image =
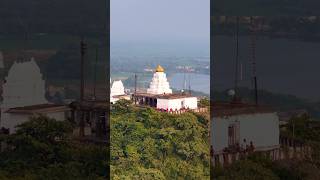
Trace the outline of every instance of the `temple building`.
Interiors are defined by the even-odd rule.
[[[121,80],[117,80],[119,81],[114,81],[112,84],[110,91],[110,103],[112,103],[112,104],[116,102],[121,99],[125,99],[130,100],[130,96],[125,93],[125,89],[123,84]],[[110,80],[110,85],[111,83],[111,78]]]
[[[170,89],[170,86],[168,81],[164,72],[164,68],[159,65],[158,65],[156,69],[156,71],[153,76],[152,80],[148,89],[147,88],[147,93],[152,94],[157,94],[155,95],[162,94],[172,94],[172,89]]]
[[[138,105],[144,105],[156,108],[156,109],[164,111],[171,111],[171,112],[175,111],[188,110],[186,109],[194,110],[198,108],[198,99],[190,94],[184,93],[173,93],[173,92],[167,79],[164,68],[158,65],[151,81],[149,87],[146,92],[138,92],[134,94],[132,98],[134,102]]]
[[[258,151],[270,151],[275,152],[280,149],[279,134],[279,118],[276,112],[268,107],[257,105],[252,105],[239,102],[230,102],[226,103],[212,103],[213,115],[210,125],[211,125],[210,135],[212,152],[215,158],[214,161],[223,161],[223,155],[230,153],[247,152],[251,150]]]
[[[3,91],[2,96],[3,100],[1,106],[1,119],[0,124],[1,128],[5,128],[11,133],[15,133],[15,127],[20,124],[28,120],[31,116],[44,115],[57,120],[65,120],[69,108],[65,106],[61,105],[57,105],[51,104],[46,100],[45,95],[45,82],[42,77],[40,69],[36,63],[33,58],[29,61],[19,62],[14,62],[10,69],[3,85]]]

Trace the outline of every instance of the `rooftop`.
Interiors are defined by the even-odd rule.
[[[27,106],[11,108],[5,112],[8,113],[14,113],[31,114],[41,113],[56,112],[61,112],[69,110],[69,107],[64,105],[48,104],[40,104],[36,105]]]
[[[213,116],[214,117],[231,116],[238,115],[251,114],[266,113],[270,113],[275,112],[269,107],[260,105],[241,103],[243,102],[215,102],[212,104]]]
[[[146,93],[136,93],[135,96],[138,97],[146,97],[160,99],[180,99],[182,98],[195,97],[189,94],[176,93],[170,94],[162,94],[158,95]]]

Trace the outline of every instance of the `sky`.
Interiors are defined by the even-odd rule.
[[[111,0],[111,43],[145,43],[156,44],[160,43],[175,44],[193,43],[198,44],[209,44],[210,40],[210,0]]]

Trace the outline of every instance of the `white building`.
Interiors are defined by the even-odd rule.
[[[156,71],[153,76],[152,80],[148,89],[147,88],[147,93],[152,94],[172,94],[172,89],[171,89],[168,81],[164,72],[164,68],[162,68],[159,64],[156,69]]]
[[[15,126],[24,122],[28,120],[31,116],[40,114],[60,120],[65,120],[65,115],[69,108],[62,106],[49,104],[45,97],[45,82],[42,78],[42,75],[39,68],[33,58],[29,61],[23,62],[14,62],[10,69],[3,85],[3,101],[1,105],[1,117],[0,126],[9,130],[10,134],[15,132]]]
[[[125,93],[125,89],[123,84],[121,80],[117,80],[119,81],[114,81],[112,84],[110,91],[110,103],[114,103],[120,99],[125,99],[130,100],[130,96],[129,96]],[[110,85],[111,83],[111,78],[110,80]]]
[[[162,96],[158,96],[157,99],[157,109],[173,110],[173,111],[177,110],[186,109],[197,109],[197,98],[195,97],[190,96],[186,95],[164,95]]]
[[[165,73],[163,68],[159,65],[158,65],[156,69],[149,87],[147,90],[147,93],[137,93],[133,95],[133,100],[134,100],[136,104],[145,105],[156,108],[160,110],[171,111],[178,111],[184,109],[196,109],[198,108],[198,104],[197,97],[191,96],[190,94],[180,93],[172,93],[172,89],[171,89]]]
[[[213,104],[213,117],[211,123],[211,130],[210,134],[211,138],[211,143],[213,150],[215,154],[220,154],[226,150],[231,150],[236,147],[246,148],[246,145],[250,145],[251,141],[256,151],[264,151],[276,149],[280,148],[279,141],[279,118],[276,113],[268,108],[259,106],[240,104],[224,103],[219,104]]]

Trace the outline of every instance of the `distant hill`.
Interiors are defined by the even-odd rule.
[[[27,29],[29,33],[61,33],[84,34],[100,34],[105,32],[107,21],[107,1],[101,0],[95,0],[91,1],[83,0],[52,0],[48,1],[34,0],[23,1],[19,0],[2,0],[0,3],[0,34],[15,34],[23,33]]]
[[[293,15],[297,16],[318,15],[319,13],[318,7],[320,7],[320,2],[317,0],[260,0],[216,0],[212,1],[211,12],[212,15],[258,15],[262,16],[271,15],[275,16],[284,15]]]
[[[270,92],[270,91],[263,90],[259,90],[258,92],[259,98],[258,97],[259,104],[269,106],[279,111],[287,111],[291,110],[304,109],[308,111],[313,117],[319,118],[320,116],[320,102],[310,102],[304,99],[299,98],[293,95],[283,94]],[[254,94],[253,90],[246,88],[239,88],[239,95],[241,98],[243,102],[252,103],[254,103]],[[229,101],[231,97],[227,95],[227,90],[225,91],[215,91],[213,95],[212,95],[214,100],[217,101]]]

